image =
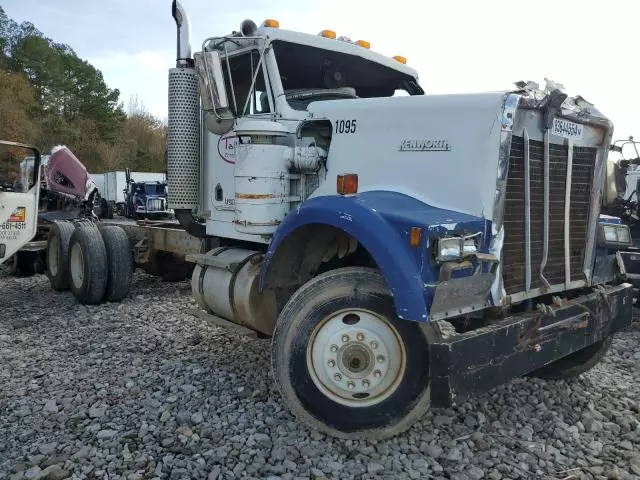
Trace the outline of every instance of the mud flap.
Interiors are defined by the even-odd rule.
[[[633,289],[629,283],[614,286],[600,287],[592,293],[569,301],[560,300],[543,311],[510,317],[496,324],[466,333],[439,339],[430,346],[432,406],[449,407],[456,401],[487,390],[504,383],[513,378],[524,375],[552,362],[584,348],[630,325],[632,320]]]

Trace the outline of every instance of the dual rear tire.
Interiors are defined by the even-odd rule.
[[[89,222],[81,222],[74,226],[71,222],[55,222],[50,231],[47,247],[47,272],[52,288],[59,291],[69,289],[80,304],[98,304],[103,301],[116,302],[126,297],[129,291],[133,270],[133,264],[129,242],[125,232],[120,227],[114,226],[97,227],[97,225]]]

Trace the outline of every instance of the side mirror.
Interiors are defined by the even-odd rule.
[[[218,52],[214,51],[197,52],[194,57],[203,109],[205,114],[205,124],[208,130],[214,133],[221,135],[230,131],[233,126],[234,117],[229,107],[224,78],[221,60]]]

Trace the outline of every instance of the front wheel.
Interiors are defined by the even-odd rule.
[[[392,299],[380,273],[372,269],[352,267],[334,270],[318,276],[301,287],[290,299],[279,316],[272,343],[272,366],[275,379],[284,401],[297,418],[310,427],[336,437],[353,439],[390,437],[406,430],[429,409],[429,358],[427,342],[417,322],[397,320]]]
[[[585,348],[567,356],[559,359],[531,373],[531,376],[552,380],[571,379],[577,377],[591,369],[597,365],[607,353],[614,337],[610,336]]]

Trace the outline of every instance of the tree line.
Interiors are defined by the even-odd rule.
[[[100,71],[77,55],[70,46],[56,42],[46,37],[30,22],[17,23],[6,15],[4,10],[0,5],[0,139],[33,144],[46,154],[55,145],[63,144],[69,147],[90,172],[95,173],[130,168],[136,171],[163,171],[166,140],[166,125],[145,110],[137,98],[132,98],[126,113],[118,89],[108,88]]]

